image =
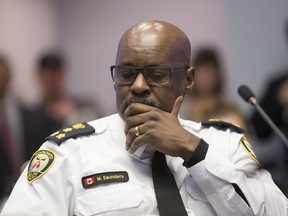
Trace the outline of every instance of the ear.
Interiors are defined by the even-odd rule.
[[[191,67],[187,70],[186,75],[186,94],[189,94],[192,90],[194,83],[194,71],[195,71],[193,67]]]

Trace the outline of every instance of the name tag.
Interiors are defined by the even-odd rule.
[[[113,172],[109,172],[99,173],[83,177],[82,178],[82,184],[84,188],[88,188],[99,185],[104,184],[116,183],[123,182],[127,182],[129,179],[128,173],[125,171],[117,171]]]

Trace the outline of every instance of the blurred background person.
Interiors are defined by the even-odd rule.
[[[0,210],[1,208],[1,203],[3,203],[5,198],[9,195],[17,178],[19,177],[20,172],[20,168],[23,162],[24,162],[23,157],[22,145],[21,110],[20,105],[10,89],[10,87],[12,76],[11,67],[6,56],[0,54]]]
[[[225,77],[224,69],[218,52],[215,48],[211,47],[203,47],[198,49],[192,59],[192,64],[194,68],[194,83],[193,90],[190,94],[186,96],[181,109],[181,115],[184,119],[195,120],[195,116],[197,113],[194,107],[203,102],[211,101],[211,103],[223,97],[224,93],[224,89],[225,83],[224,81]]]
[[[224,121],[226,121],[241,127],[246,130],[246,136],[250,136],[249,132],[250,128],[246,114],[232,101],[225,97],[226,75],[222,59],[218,50],[211,46],[206,46],[198,49],[192,59],[192,64],[194,68],[194,84],[192,92],[187,96],[183,102],[184,104],[184,109],[182,109],[181,117],[198,122],[212,118],[218,119]]]
[[[274,132],[271,128],[265,121],[261,115],[255,110],[252,114],[251,119],[257,138],[263,147],[264,148],[266,144],[275,153],[271,155],[271,151],[267,154],[267,158],[272,157],[272,159],[268,160],[265,168],[269,170],[275,176],[275,180],[279,187],[283,190],[286,195],[288,195],[288,148],[280,139]],[[268,78],[266,83],[264,91],[260,97],[259,104],[267,114],[283,133],[288,138],[288,67],[280,71],[278,71]],[[288,47],[288,19],[287,19],[284,26],[284,32],[286,41]],[[272,156],[276,154],[276,158]]]
[[[88,121],[103,116],[98,105],[97,106],[88,99],[81,98],[81,99],[71,96],[66,90],[66,81],[67,75],[65,62],[63,56],[57,52],[47,52],[40,56],[37,65],[37,76],[41,89],[41,98],[39,104],[32,106],[26,106],[23,110],[24,134],[24,140],[26,153],[25,156],[26,160],[29,160],[33,153],[36,151],[47,136],[65,126],[84,121]],[[82,87],[80,83],[78,87]]]
[[[217,99],[219,100],[209,101],[204,101],[200,103],[195,106],[195,113],[194,118],[196,122],[205,121],[209,120],[210,119],[217,119],[223,121],[228,122],[240,127],[245,130],[245,136],[248,140],[252,140],[251,133],[251,126],[249,123],[248,118],[246,115],[237,105],[230,101],[223,99]]]

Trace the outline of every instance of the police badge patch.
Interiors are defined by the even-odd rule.
[[[27,179],[29,183],[31,183],[42,176],[51,168],[55,161],[55,157],[54,153],[48,150],[39,150],[33,154],[30,160],[28,167]]]

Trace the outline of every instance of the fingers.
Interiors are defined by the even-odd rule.
[[[141,130],[140,126],[136,126],[136,127],[130,129],[127,134],[126,139],[126,150],[131,154],[135,152],[138,148],[142,146],[142,142],[143,138],[142,136],[144,133],[142,132],[143,128]]]
[[[137,147],[138,146],[137,143],[141,143],[136,141],[140,139],[138,137],[134,139],[133,142],[132,142],[128,145],[126,145],[126,149],[129,154],[132,154],[141,146]]]
[[[136,115],[138,116],[133,116],[127,117],[125,126],[124,131],[127,136],[129,132],[129,130],[132,130],[132,134],[134,133],[135,135],[135,127],[136,127],[144,123],[144,117],[140,116],[142,115]]]
[[[163,134],[162,127],[166,124],[174,124],[175,120],[174,115],[177,119],[179,113],[181,104],[184,96],[178,96],[175,100],[172,109],[170,113],[162,111],[155,107],[144,104],[136,103],[131,104],[124,112],[124,116],[126,120],[125,128],[126,140],[126,149],[129,153],[133,153],[139,148],[145,144],[143,143],[148,143],[156,148],[159,148],[160,144],[153,139],[153,137],[151,141],[151,136],[158,139],[164,139],[158,134]]]
[[[151,107],[151,106],[139,103],[133,103],[125,110],[124,115],[126,121],[125,128],[125,132],[126,136],[127,134],[130,129],[142,124],[147,121],[147,120],[149,117],[150,116],[145,114],[149,113],[152,109],[156,109],[155,107]]]
[[[138,149],[142,146],[143,146],[143,144],[140,140],[142,139],[140,137],[136,137],[138,138],[134,139],[133,143],[131,145],[127,150],[129,154],[132,154]]]
[[[147,115],[151,110],[156,109],[155,107],[144,104],[138,103],[134,103],[127,107],[127,108],[124,113],[124,116],[126,120],[125,128],[126,140],[126,150],[131,154],[133,153],[139,148],[143,145],[145,132],[144,128],[145,123],[147,123],[151,115]]]
[[[141,135],[139,130],[137,125],[135,128],[135,133],[136,137],[140,136]]]
[[[139,103],[134,103],[130,105],[129,105],[124,112],[124,118],[126,119],[130,116],[132,116],[143,113],[149,112],[153,107],[151,106]]]
[[[181,104],[183,100],[183,96],[179,96],[175,99],[174,103],[171,113],[172,114],[177,117],[178,117],[179,112],[180,110]]]

